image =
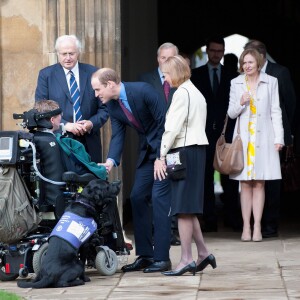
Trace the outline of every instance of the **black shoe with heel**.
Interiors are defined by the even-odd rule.
[[[196,272],[198,272],[202,271],[209,265],[211,265],[214,270],[217,267],[216,260],[213,254],[210,254],[209,256],[202,260],[196,268]]]
[[[195,262],[193,260],[193,262],[178,270],[174,270],[162,272],[163,275],[170,276],[180,276],[187,272],[192,272],[195,277],[196,270],[196,266],[197,267]]]

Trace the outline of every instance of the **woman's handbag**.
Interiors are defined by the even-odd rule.
[[[225,137],[225,133],[227,125],[228,119],[228,115],[227,113],[225,120],[224,128],[216,144],[215,154],[214,159],[213,165],[215,170],[222,174],[231,175],[239,173],[243,170],[244,166],[243,146],[242,141],[240,135],[240,119],[238,116],[238,122],[237,135],[232,143],[226,143]]]
[[[293,145],[288,145],[290,146],[284,147],[282,155],[283,159],[281,163],[281,167],[283,186],[283,190],[286,192],[292,192],[296,191],[300,189],[300,158],[296,156],[294,150]]]
[[[171,149],[166,156],[167,171],[167,175],[169,179],[174,180],[181,180],[186,178],[186,157],[185,146],[186,138],[188,123],[190,101],[190,99],[188,89],[187,91],[188,93],[189,104],[188,102],[188,107],[187,122],[185,135],[184,146],[180,148]]]
[[[168,178],[172,180],[178,180],[185,179],[186,175],[186,156],[185,147],[183,147],[184,148],[170,150],[166,157],[167,169]]]

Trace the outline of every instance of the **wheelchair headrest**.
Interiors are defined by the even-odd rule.
[[[50,121],[50,117],[58,115],[62,113],[61,109],[56,109],[52,111],[41,113],[36,110],[36,109],[32,109],[22,114],[15,114],[13,115],[14,119],[22,119],[23,117],[23,127],[27,128],[28,130],[32,130],[37,128],[41,128],[52,129],[53,127]]]

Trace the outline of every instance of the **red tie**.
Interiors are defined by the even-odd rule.
[[[125,106],[121,100],[122,99],[118,99],[118,101],[123,111],[127,118],[137,129],[141,130],[141,126],[140,125],[136,119],[133,115]]]
[[[167,102],[168,100],[169,95],[170,91],[170,84],[166,81],[164,81],[163,86],[165,96],[166,100]]]

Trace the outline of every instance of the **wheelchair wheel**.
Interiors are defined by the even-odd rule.
[[[37,274],[39,273],[41,267],[42,261],[44,258],[47,252],[48,246],[48,242],[42,244],[40,248],[34,253],[33,258],[33,262],[32,262],[34,273]]]
[[[6,262],[5,255],[1,255],[0,258],[0,280],[3,281],[12,281],[16,279],[19,275],[18,273],[6,273],[5,270],[5,266]]]
[[[106,250],[100,250],[97,254],[95,261],[96,268],[98,272],[102,275],[108,276],[113,275],[116,271],[118,267],[118,259],[116,254],[113,250],[109,249],[108,249],[106,254],[105,251]]]

